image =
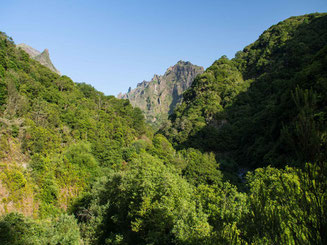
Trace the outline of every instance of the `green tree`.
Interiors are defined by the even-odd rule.
[[[206,217],[201,208],[198,207],[193,195],[193,188],[184,180],[178,175],[173,173],[174,169],[164,165],[161,161],[151,156],[146,153],[142,153],[139,157],[128,163],[126,171],[114,173],[110,176],[105,188],[98,198],[93,199],[100,205],[107,205],[103,218],[91,218],[103,220],[99,226],[98,243],[119,244],[131,243],[136,244],[142,244],[146,243],[159,244],[166,243],[197,244],[202,241],[206,241],[210,234],[210,228]]]
[[[326,231],[327,227],[326,210],[327,206],[325,201],[327,193],[326,168],[326,164],[321,167],[311,164],[307,164],[304,170],[287,167],[283,170],[269,167],[262,169],[258,169],[253,173],[248,174],[247,178],[250,190],[248,199],[250,211],[248,216],[244,216],[244,226],[248,243],[253,242],[261,243],[265,241],[269,243],[281,244],[324,244],[326,241]]]

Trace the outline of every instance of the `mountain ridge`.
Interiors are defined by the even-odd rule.
[[[204,71],[203,67],[195,65],[188,61],[179,60],[175,65],[168,67],[163,75],[154,74],[153,78],[149,81],[143,81],[137,84],[136,88],[133,89],[129,88],[127,93],[124,94],[120,93],[117,97],[121,99],[128,99],[133,107],[139,107],[144,113],[147,121],[156,127],[159,127],[168,117],[168,116],[181,101],[183,92],[191,85],[196,76],[200,74]]]
[[[24,43],[23,43],[16,45],[17,48],[21,48],[23,50],[27,53],[28,53],[30,57],[37,61],[59,75],[61,75],[60,71],[56,69],[56,68],[53,64],[50,58],[49,50],[47,48],[42,52],[39,51],[28,45]]]
[[[327,36],[327,13],[316,13],[295,17],[291,17],[272,26],[263,32],[256,41],[248,45],[241,51],[237,52],[233,60],[223,56],[217,60],[201,75],[197,77],[190,88],[185,91],[182,104],[178,106],[161,132],[179,147],[191,147],[198,148],[204,151],[212,151],[221,157],[221,161],[227,161],[232,165],[233,161],[247,167],[257,167],[269,164],[282,167],[286,163],[298,164],[302,165],[306,162],[313,162],[323,150],[324,145],[322,137],[325,133],[326,109],[326,70],[322,67],[326,66]],[[303,127],[311,124],[312,128],[306,128],[310,131],[311,139]],[[303,126],[298,125],[302,119]],[[290,141],[291,137],[299,139]]]
[[[25,244],[132,244],[139,245],[150,244],[207,245],[230,244],[327,244],[327,163],[327,14],[311,14],[287,19],[268,29],[256,41],[237,53],[233,59],[222,56],[192,82],[191,87],[183,93],[183,100],[167,121],[167,130],[162,130],[168,138],[148,127],[139,108],[133,108],[129,101],[105,95],[89,85],[73,82],[68,76],[60,76],[31,58],[21,49],[17,49],[12,39],[0,31],[0,244],[20,245]],[[161,84],[174,89],[175,79],[189,81],[182,63],[167,69],[166,77],[155,75],[152,82],[143,81],[139,85],[139,95],[154,95],[160,105],[164,103],[159,95]]]

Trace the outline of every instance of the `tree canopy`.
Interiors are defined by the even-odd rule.
[[[237,53],[233,59],[223,56],[194,80],[193,84],[184,94],[184,99],[171,116],[169,122],[156,133],[146,124],[141,110],[132,107],[128,101],[105,95],[86,83],[76,83],[66,76],[60,76],[29,57],[27,53],[16,47],[12,39],[0,32],[0,244],[7,244],[182,244],[327,244],[327,144],[327,73],[327,15],[318,13],[290,18],[266,30],[256,41]]]

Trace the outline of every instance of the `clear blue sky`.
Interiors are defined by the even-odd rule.
[[[37,1],[1,0],[0,29],[12,37],[16,43],[25,43],[41,51],[48,47],[53,64],[64,74],[69,76],[76,82],[86,82],[108,95],[116,95],[120,92],[126,92],[130,85],[133,89],[138,82],[151,79],[154,74],[163,74],[166,69],[180,60],[190,61],[194,64],[201,65],[206,68],[222,55],[232,58],[236,52],[257,39],[264,30],[282,20],[292,16],[315,12],[327,12],[327,0],[276,0],[272,1],[264,0],[257,1],[233,0],[216,1],[204,0],[146,0],[87,1],[61,0],[52,1],[42,0]]]

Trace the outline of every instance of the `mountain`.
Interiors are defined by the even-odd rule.
[[[327,107],[327,75],[326,71],[327,49],[327,14],[318,13],[289,18],[271,27],[262,33],[258,40],[247,46],[230,60],[224,56],[217,60],[201,75],[197,77],[189,89],[185,92],[183,101],[170,117],[171,123],[164,128],[162,132],[179,148],[190,147],[198,148],[204,151],[214,151],[222,162],[232,165],[233,162],[246,167],[254,167],[270,165],[281,166],[288,164],[301,164],[326,159]]]
[[[316,13],[287,19],[268,29],[256,41],[237,53],[233,59],[223,56],[194,80],[190,88],[185,91],[182,100],[160,132],[155,133],[145,122],[141,109],[132,106],[128,100],[107,96],[86,84],[74,83],[68,76],[60,76],[30,57],[24,50],[17,49],[12,39],[0,31],[0,244],[20,245],[25,244],[153,244],[206,245],[225,244],[327,244],[327,69],[327,14]],[[150,82],[142,84],[145,94]]]
[[[45,49],[42,53],[35,49],[23,43],[21,44],[15,45],[19,48],[20,48],[30,55],[30,57],[41,63],[43,65],[47,67],[51,70],[59,75],[61,75],[59,71],[56,69],[51,60],[50,57],[48,49]]]
[[[135,89],[131,89],[125,94],[119,94],[117,98],[128,99],[134,107],[139,107],[145,114],[146,121],[158,127],[168,118],[168,116],[181,101],[183,92],[191,85],[195,77],[203,72],[203,67],[197,66],[189,62],[180,61],[176,64],[168,68],[164,75],[156,75],[149,81],[144,81],[138,84]]]
[[[47,51],[40,54],[32,48],[28,48],[29,55],[21,49],[16,47],[13,41],[0,31],[0,214],[16,211],[29,216],[45,217],[65,210],[73,198],[79,195],[86,188],[99,173],[99,169],[107,168],[114,165],[119,166],[123,161],[121,151],[134,140],[146,134],[147,128],[144,122],[144,118],[140,110],[132,107],[128,101],[120,100],[112,96],[106,96],[89,85],[74,83],[68,76],[60,76],[35,60],[49,57]]]

